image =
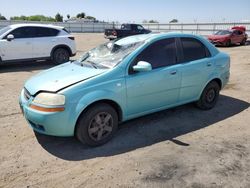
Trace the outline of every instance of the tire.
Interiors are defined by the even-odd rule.
[[[246,39],[243,39],[241,43],[239,44],[241,45],[245,45],[246,41]]]
[[[69,59],[70,55],[68,50],[64,48],[59,48],[55,49],[52,55],[52,59],[53,63],[57,64],[61,64],[69,61]]]
[[[219,96],[220,88],[219,84],[215,81],[213,81],[209,83],[208,84],[204,89],[199,100],[198,100],[196,104],[198,108],[202,109],[203,110],[208,110],[213,108],[216,104],[218,100]]]
[[[231,40],[228,40],[225,45],[228,47],[229,47],[233,44],[231,44]]]
[[[99,146],[104,144],[110,140],[111,140],[117,130],[118,126],[118,117],[117,113],[114,108],[113,108],[109,105],[104,103],[100,103],[95,105],[94,105],[81,115],[78,120],[75,134],[77,138],[81,143],[86,144],[90,146]]]

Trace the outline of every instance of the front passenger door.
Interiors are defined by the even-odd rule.
[[[15,29],[6,35],[3,39],[1,43],[3,52],[2,60],[10,60],[27,59],[32,58],[33,48],[33,43],[34,29],[33,31],[32,27],[21,27],[16,29]],[[14,36],[14,39],[13,39],[9,41],[8,42],[7,37],[10,33],[11,34]]]
[[[127,98],[127,115],[131,117],[141,114],[149,112],[168,106],[170,106],[178,102],[179,92],[181,80],[181,75],[179,71],[179,65],[176,65],[176,47],[174,37],[169,39],[165,39],[155,42],[142,51],[135,59],[130,66],[130,73],[126,76]],[[140,61],[146,61],[152,65],[152,70],[147,72],[133,72],[132,67]]]

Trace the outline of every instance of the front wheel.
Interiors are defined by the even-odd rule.
[[[213,108],[217,102],[219,95],[220,87],[218,83],[214,81],[212,81],[206,86],[202,93],[200,99],[197,101],[196,106],[203,110],[208,110]]]
[[[246,41],[246,39],[243,39],[241,43],[239,44],[241,45],[245,45]]]
[[[55,50],[52,55],[52,59],[55,64],[61,64],[69,61],[70,54],[69,54],[68,50],[67,50],[63,48],[59,48]]]
[[[228,47],[230,47],[232,45],[231,40],[228,40],[225,45]]]
[[[91,107],[85,112],[81,115],[78,121],[76,131],[76,136],[80,142],[85,143],[91,146],[98,146],[104,144],[110,140],[113,136],[117,130],[118,124],[118,116],[115,110],[109,105],[104,103],[100,103],[95,105]]]

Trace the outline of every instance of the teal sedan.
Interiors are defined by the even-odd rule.
[[[218,99],[220,90],[225,86],[229,79],[230,73],[230,57],[226,54],[219,51],[208,41],[202,37],[194,35],[177,33],[162,33],[160,34],[149,34],[133,36],[103,44],[85,53],[79,60],[66,63],[44,71],[29,79],[25,84],[20,96],[20,105],[25,118],[32,129],[39,133],[57,136],[75,136],[83,143],[93,146],[97,146],[105,143],[111,139],[117,130],[119,123],[141,116],[187,103],[195,102],[198,107],[203,110],[208,110],[214,107]]]

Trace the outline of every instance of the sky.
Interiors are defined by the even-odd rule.
[[[67,14],[71,15],[71,17],[75,16],[77,13],[84,12],[88,15],[95,16],[98,20],[105,21],[134,22],[141,22],[144,20],[156,20],[162,23],[167,23],[174,18],[179,20],[180,23],[195,22],[233,22],[246,20],[250,20],[250,0],[0,0],[1,4],[0,9],[0,14],[8,18],[12,16],[18,16],[23,15],[28,16],[30,15],[41,14],[54,17],[57,12],[63,15],[65,19]]]

